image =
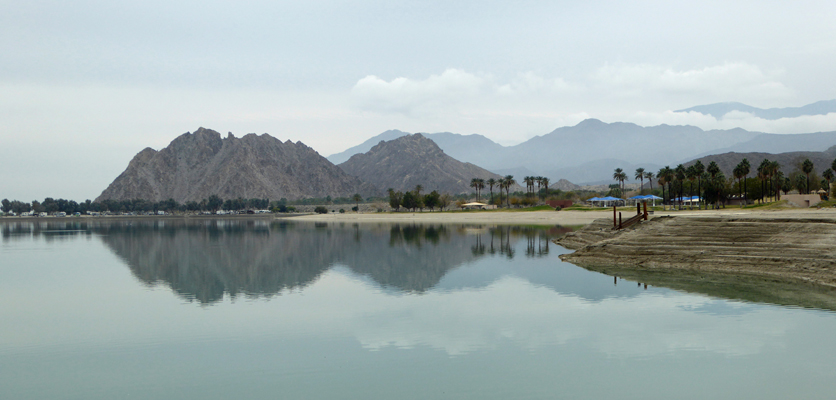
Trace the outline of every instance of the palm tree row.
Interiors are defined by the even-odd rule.
[[[477,201],[481,200],[480,199],[480,194],[481,190],[485,188],[485,184],[486,182],[484,179],[480,178],[473,178],[470,183],[470,187],[475,188],[476,190],[477,197]]]
[[[534,185],[537,184],[537,193],[540,194],[541,192],[541,186],[547,189],[549,184],[549,179],[545,177],[539,176],[527,176],[522,179],[526,185],[527,192],[529,196],[534,197]]]

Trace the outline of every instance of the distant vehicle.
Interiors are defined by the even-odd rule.
[[[93,216],[99,216],[100,214],[100,212],[91,211],[87,211],[87,214]]]
[[[246,213],[249,214],[254,214],[257,213],[253,210],[247,210]]]
[[[220,210],[216,211],[216,214],[219,215],[224,215],[228,214],[228,212],[224,210]]]
[[[157,211],[157,215],[166,215],[166,212],[164,211]]]
[[[45,212],[41,212],[37,215],[40,217],[47,217],[48,215],[49,214]]]
[[[79,212],[75,212],[73,215],[76,217],[80,217],[81,215],[81,213]]]
[[[66,217],[66,212],[57,212],[59,213],[54,214],[58,217]]]
[[[255,213],[257,214],[261,214],[270,213],[270,210],[256,210]]]

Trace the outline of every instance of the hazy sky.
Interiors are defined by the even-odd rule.
[[[0,1],[0,167],[0,197],[29,200],[52,196],[80,200],[96,197],[144,146],[160,149],[178,135],[204,127],[241,136],[253,132],[306,143],[324,155],[334,154],[388,129],[422,132],[480,133],[503,144],[512,144],[591,117],[609,122],[628,121],[642,125],[691,124],[707,129],[736,127],[778,133],[836,130],[836,114],[769,122],[741,114],[721,120],[670,111],[701,104],[735,100],[759,107],[797,106],[836,97],[836,3],[831,1],[735,2],[421,1],[186,1]]]

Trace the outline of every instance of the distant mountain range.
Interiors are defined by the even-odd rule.
[[[710,115],[717,119],[722,119],[728,112],[737,111],[748,113],[763,119],[772,120],[783,118],[793,118],[810,115],[823,115],[836,112],[836,100],[825,100],[799,107],[774,108],[766,109],[759,108],[736,102],[727,102],[702,105],[680,110],[674,112],[697,112],[706,115]]]
[[[612,171],[617,167],[631,172],[640,166],[653,171],[665,165],[674,165],[707,155],[733,151],[740,152],[755,151],[769,153],[793,151],[821,151],[836,144],[836,132],[825,132],[796,135],[769,134],[736,129],[705,131],[697,127],[664,125],[645,127],[630,123],[607,123],[594,119],[588,119],[574,126],[559,128],[545,135],[535,137],[515,146],[502,146],[481,135],[461,135],[449,132],[421,134],[435,142],[448,155],[460,161],[474,164],[500,175],[511,174],[518,178],[528,175],[547,176],[553,180],[564,179],[579,184],[599,184],[611,182]],[[333,161],[351,157],[350,152],[372,147],[381,141],[408,134],[401,131],[387,131],[349,150],[328,157]]]
[[[711,162],[716,162],[724,174],[728,177],[733,176],[733,168],[745,158],[748,160],[751,166],[751,171],[750,175],[757,175],[756,169],[765,158],[771,161],[776,161],[781,165],[781,170],[786,176],[794,171],[800,170],[800,166],[804,159],[810,159],[814,165],[814,172],[820,175],[825,170],[831,167],[832,162],[836,159],[836,145],[823,151],[798,151],[778,153],[750,152],[741,153],[731,152],[711,155],[690,161],[684,164],[687,167],[699,160],[706,166]]]

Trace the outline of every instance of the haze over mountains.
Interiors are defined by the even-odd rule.
[[[666,165],[674,165],[707,155],[735,151],[739,152],[754,151],[773,153],[792,151],[821,151],[836,144],[836,132],[825,132],[795,135],[771,134],[735,129],[705,131],[697,127],[664,125],[645,127],[630,123],[608,123],[588,118],[575,126],[559,128],[545,135],[538,136],[514,146],[502,146],[481,135],[463,135],[446,132],[422,135],[433,140],[448,155],[460,161],[474,164],[500,175],[512,174],[519,178],[526,175],[541,175],[554,179],[564,179],[581,184],[598,184],[611,181],[612,169],[621,168],[630,171],[638,167],[654,170]],[[390,130],[344,152],[329,156],[330,161],[344,159],[351,152],[366,149],[383,140],[405,136],[406,132]]]
[[[736,102],[727,102],[696,106],[674,112],[697,112],[706,115],[710,115],[717,119],[722,119],[727,113],[735,111],[748,113],[760,118],[770,120],[774,120],[782,118],[794,118],[802,116],[817,115],[825,115],[829,113],[836,113],[836,100],[825,100],[798,107],[773,108],[765,109],[759,108]]]

